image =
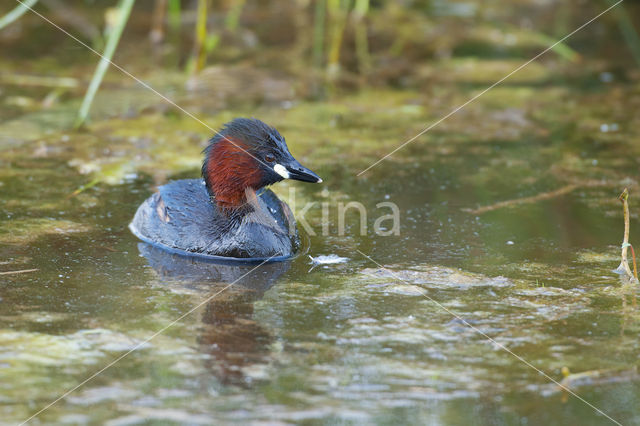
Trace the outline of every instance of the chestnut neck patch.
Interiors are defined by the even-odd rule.
[[[203,175],[209,192],[219,206],[225,209],[231,209],[238,208],[247,202],[245,189],[249,188],[256,190],[260,188],[263,176],[260,163],[248,153],[247,145],[235,139],[224,138],[210,145],[206,151],[206,158],[203,170]]]

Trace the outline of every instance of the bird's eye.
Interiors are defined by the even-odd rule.
[[[265,156],[265,160],[270,163],[273,163],[271,162],[275,161],[275,157],[271,154],[266,154]]]

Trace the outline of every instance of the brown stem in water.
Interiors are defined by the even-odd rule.
[[[578,188],[579,186],[575,184],[570,184],[556,190],[539,194],[534,196],[504,201],[487,206],[481,207],[474,209],[464,209],[465,212],[477,215],[502,208],[522,204],[532,203],[543,200],[554,198],[571,192]]]
[[[631,271],[628,263],[627,254],[627,248],[630,247],[629,240],[630,227],[629,216],[628,195],[628,190],[629,189],[625,188],[618,198],[622,202],[623,206],[624,228],[624,233],[621,254],[621,262],[619,266],[616,270],[617,273],[625,274],[628,278],[633,280],[638,281],[636,277]]]
[[[638,280],[637,267],[636,262],[636,258],[634,249],[632,245],[630,243],[629,246],[631,250],[633,263],[633,271],[635,279]]]
[[[23,270],[19,270],[11,271],[0,272],[0,275],[7,275],[20,274],[25,273],[38,271],[40,269],[27,269]]]

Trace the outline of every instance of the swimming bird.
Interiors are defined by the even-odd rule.
[[[286,179],[315,183],[323,182],[319,176],[299,163],[290,153],[284,138],[276,129],[257,119],[237,118],[225,125],[209,142],[203,153],[202,179],[188,179],[173,181],[163,186],[140,205],[129,227],[133,234],[147,243],[174,253],[204,258],[252,261],[268,259],[284,259],[293,255],[299,246],[299,239],[293,215],[288,205],[265,187]]]

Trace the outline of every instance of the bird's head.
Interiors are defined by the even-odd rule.
[[[302,165],[291,155],[284,139],[276,129],[256,119],[237,118],[225,125],[211,140],[204,152],[205,156],[202,168],[202,174],[210,195],[215,198],[216,203],[224,208],[238,207],[246,202],[246,189],[257,190],[285,179],[291,179],[315,183],[319,183],[323,180],[312,171]]]

